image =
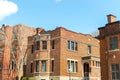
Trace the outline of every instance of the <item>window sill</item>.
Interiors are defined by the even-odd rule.
[[[67,72],[70,74],[76,74],[78,72]]]
[[[34,72],[34,74],[38,74],[43,73],[43,74],[50,73],[52,72]]]
[[[35,50],[35,52],[40,52],[40,50]]]
[[[90,67],[93,68],[100,68],[102,67],[92,66]]]
[[[44,50],[35,50],[36,54],[38,52],[48,52],[48,50],[46,49],[42,49]]]
[[[110,52],[120,51],[120,49],[116,49],[112,50],[107,51]]]
[[[74,50],[66,49],[71,52],[76,52],[77,54],[78,50]]]

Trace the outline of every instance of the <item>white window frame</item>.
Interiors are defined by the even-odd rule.
[[[69,59],[71,60],[67,60],[67,72],[70,73],[77,73],[78,71],[78,61],[77,60],[73,60]],[[73,61],[73,66],[72,64]],[[76,65],[76,63],[77,63],[77,64]]]
[[[119,64],[111,64],[111,74],[112,80],[116,80],[120,80],[120,78],[119,76],[119,79],[117,79],[117,74],[119,74],[120,77],[120,74],[120,69]],[[116,79],[113,79],[113,72],[115,74],[114,78]],[[116,69],[117,66],[115,65],[118,65],[118,71],[117,68]],[[112,68],[114,65],[114,71]]]
[[[68,49],[73,51],[77,51],[78,49],[78,42],[76,41],[68,40]],[[72,48],[72,46],[73,46],[73,47]]]

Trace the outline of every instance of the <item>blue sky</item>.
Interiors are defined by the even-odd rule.
[[[111,14],[113,14],[117,16],[117,20],[120,20],[120,0],[0,0],[0,2],[4,2],[4,1],[13,3],[15,7],[10,8],[9,6],[6,8],[3,7],[5,6],[0,6],[3,8],[0,8],[0,13],[6,9],[7,12],[7,9],[9,14],[4,15],[0,20],[0,25],[4,24],[13,26],[14,25],[19,24],[23,24],[34,27],[41,27],[47,30],[52,30],[56,28],[57,26],[61,26],[73,31],[82,33],[87,34],[89,34],[95,31],[100,27],[104,26],[107,22],[107,20],[106,15]],[[7,4],[6,2],[5,4]],[[13,8],[13,12],[12,10]],[[10,11],[11,9],[11,13]],[[1,17],[1,13],[0,15]]]

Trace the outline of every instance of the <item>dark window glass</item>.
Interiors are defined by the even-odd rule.
[[[10,70],[13,70],[15,66],[15,65],[14,61],[11,61],[10,66]]]
[[[52,49],[55,49],[55,40],[52,40],[52,45],[51,43]]]
[[[42,61],[42,72],[46,72],[46,61]]]
[[[119,72],[116,72],[116,79],[120,80],[118,79],[120,79],[120,75]]]
[[[34,45],[31,45],[31,53],[35,52],[34,51]]]
[[[33,63],[31,63],[30,71],[32,74],[33,70]]]
[[[39,61],[36,61],[36,72],[39,72]]]
[[[120,80],[120,76],[119,69],[119,64],[113,64],[111,65],[112,73],[112,80]]]
[[[40,48],[40,41],[36,41],[36,50],[39,50]]]
[[[52,72],[54,72],[54,60],[52,60]]]
[[[75,43],[75,49],[77,52],[78,48],[77,49],[78,45],[76,41]]]
[[[75,72],[79,71],[78,70],[78,64],[79,63],[75,62],[75,68],[76,66],[75,70],[76,68]]]
[[[71,50],[74,50],[74,43],[75,42],[71,41]]]
[[[118,38],[117,37],[114,37],[110,38],[110,50],[118,49]]]
[[[14,67],[14,61],[12,61],[12,68],[11,68],[13,71]]]
[[[42,47],[43,49],[47,49],[47,41],[42,41]]]
[[[68,41],[68,49],[70,49],[70,41]]]
[[[115,65],[113,63],[112,67],[112,71],[115,71]]]
[[[68,71],[69,73],[71,68],[70,67],[70,61],[68,59],[67,64]]]
[[[112,80],[116,79],[115,78],[115,72],[112,72]]]
[[[88,54],[92,53],[91,52],[91,47],[92,46],[88,45]]]

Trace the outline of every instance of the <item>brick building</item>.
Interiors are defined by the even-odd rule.
[[[100,63],[99,44],[99,40],[98,40],[90,35],[78,33],[71,31],[61,27],[59,27],[54,30],[48,31],[43,30],[45,29],[37,28],[37,34],[28,38],[28,45],[27,56],[27,60],[25,76],[28,77],[30,78],[28,79],[43,80],[81,80],[84,78],[87,80],[100,80]]]
[[[116,21],[116,16],[113,15],[111,14],[107,16],[108,22],[104,27],[100,27],[99,29],[100,35],[99,34],[100,44],[100,48],[101,64],[101,74],[102,80],[120,80],[120,57],[119,59],[120,55],[120,21]]]
[[[20,73],[22,77],[23,76],[23,65],[22,67],[21,65],[21,70],[18,70],[18,67],[19,63],[21,60],[22,59],[21,56],[24,56],[26,49],[27,51],[27,46],[28,36],[31,36],[36,34],[36,29],[23,25],[19,24],[20,25],[16,25],[12,27],[12,26],[7,25],[7,26],[5,25],[4,24],[0,30],[0,80],[16,80],[18,76],[18,72],[22,72]],[[24,65],[26,63],[22,64]]]

